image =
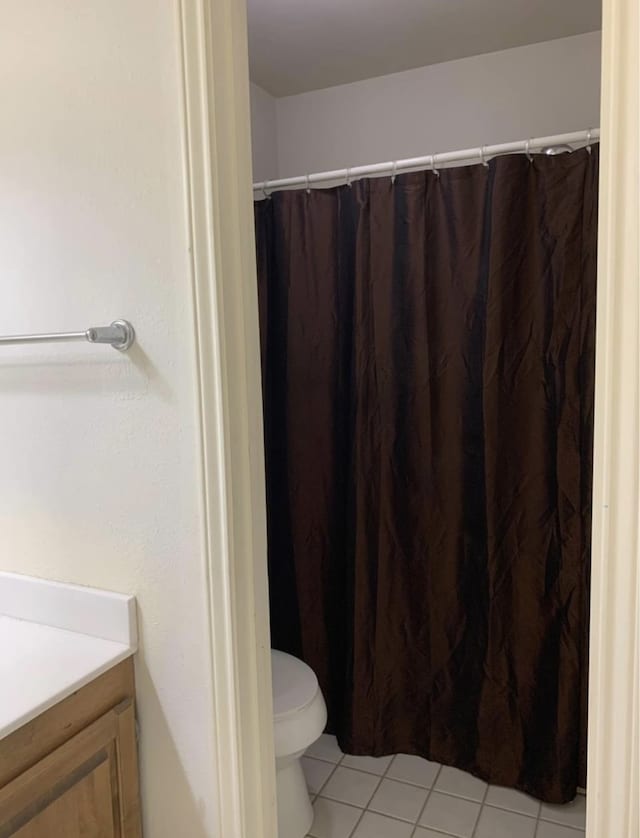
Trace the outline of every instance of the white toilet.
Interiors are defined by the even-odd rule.
[[[278,821],[278,838],[304,838],[310,829],[313,819],[313,812],[300,760],[307,748],[321,736],[327,722],[327,710],[316,676],[310,667],[295,657],[277,650],[272,650],[272,666]]]

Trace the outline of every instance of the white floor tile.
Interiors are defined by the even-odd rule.
[[[412,824],[402,822],[367,811],[353,834],[353,838],[411,838],[413,828]]]
[[[400,754],[395,756],[387,773],[388,777],[427,788],[431,788],[440,768],[439,763],[431,762],[418,756],[410,755]]]
[[[338,766],[322,791],[323,796],[359,807],[365,808],[372,797],[380,779],[378,776]]]
[[[484,781],[474,777],[470,774],[452,767],[444,766],[440,772],[434,787],[435,790],[448,794],[479,802],[483,801],[487,785]]]
[[[513,789],[497,786],[490,786],[485,802],[488,806],[489,805],[534,817],[538,816],[540,809],[540,802],[524,793]]]
[[[482,810],[473,838],[535,838],[536,820],[516,813],[484,806]]]
[[[584,838],[586,799],[580,795],[574,802],[564,806],[551,806],[513,789],[491,786],[465,772],[410,755],[378,758],[343,755],[334,736],[324,735],[307,752],[302,762],[310,793],[318,795],[313,803],[315,818],[308,838],[535,838]]]
[[[542,820],[549,821],[581,829],[585,829],[586,815],[586,797],[579,794],[573,802],[563,805],[556,805],[542,804],[540,816]]]
[[[308,789],[311,794],[317,794],[320,790],[334,769],[335,765],[331,763],[303,756],[301,761]]]
[[[331,762],[338,763],[342,758],[343,754],[339,747],[335,736],[328,734],[324,734],[306,750],[306,756]]]
[[[314,820],[309,834],[315,838],[349,838],[362,813],[361,810],[336,802],[317,797],[314,803]]]
[[[445,832],[458,838],[468,838],[472,835],[480,808],[480,804],[475,802],[446,795],[433,791],[420,818],[420,825]]]
[[[553,823],[543,821],[539,821],[538,826],[538,830],[536,834],[536,838],[584,838],[584,831],[570,828]]]
[[[417,820],[427,798],[428,790],[415,786],[389,779],[384,779],[378,788],[368,808],[372,811],[415,823]]]
[[[381,776],[385,773],[393,758],[393,756],[380,757],[380,758],[364,756],[345,755],[342,761],[343,766],[374,774]]]

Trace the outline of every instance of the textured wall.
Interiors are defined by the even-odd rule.
[[[186,216],[177,6],[169,0],[59,2],[55,0],[24,0],[4,6],[0,31],[0,333],[78,329],[125,316],[136,325],[140,344],[125,356],[108,347],[83,345],[2,348],[0,355],[0,447],[0,568],[131,593],[138,596],[142,647],[137,669],[140,717],[145,833],[150,838],[212,835],[215,774],[197,460],[195,358]]]
[[[600,33],[592,33],[450,62],[277,100],[278,176],[283,177],[409,157],[592,127],[599,125],[600,87]]]
[[[276,99],[257,85],[252,83],[250,87],[253,165],[253,182],[259,182],[276,178],[278,167],[277,132]]]

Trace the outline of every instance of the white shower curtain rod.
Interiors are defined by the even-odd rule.
[[[252,184],[254,191],[261,191],[267,196],[272,190],[299,187],[309,188],[315,185],[343,181],[349,183],[355,179],[370,176],[393,175],[413,170],[429,168],[437,172],[440,167],[454,163],[460,164],[477,162],[485,163],[489,158],[506,154],[531,152],[554,146],[581,144],[589,145],[600,137],[600,129],[589,129],[583,131],[530,139],[430,155],[414,158],[324,172]]]

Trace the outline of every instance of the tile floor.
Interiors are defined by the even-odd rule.
[[[348,756],[341,752],[334,737],[325,734],[309,750],[303,759],[303,765],[315,812],[315,818],[310,833],[311,838],[481,838],[584,838],[585,818],[585,798],[581,796],[567,806],[549,806],[515,790],[492,786],[464,772],[412,756],[402,755],[380,758]]]

